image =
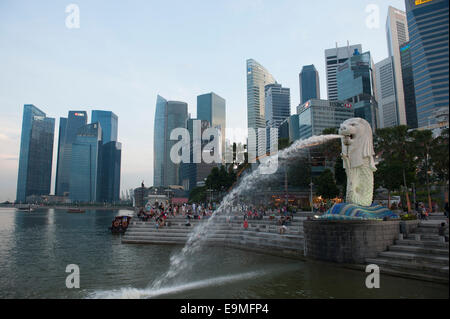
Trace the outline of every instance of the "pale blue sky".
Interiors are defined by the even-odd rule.
[[[122,190],[138,186],[142,179],[150,186],[153,180],[153,120],[157,93],[168,99],[188,102],[191,115],[196,116],[196,95],[214,91],[227,100],[227,126],[232,127],[247,127],[245,59],[253,58],[265,66],[283,86],[291,88],[292,114],[299,102],[298,74],[304,64],[314,64],[319,71],[322,98],[326,98],[326,81],[323,50],[339,45],[362,43],[363,51],[370,50],[376,63],[387,56],[385,24],[388,5],[404,10],[404,0],[356,0],[334,1],[330,0],[310,1],[303,0],[275,1],[254,0],[152,1],[60,1],[38,1],[0,0],[0,201],[15,199],[21,123],[23,104],[34,104],[56,120],[54,170],[56,166],[56,151],[59,117],[67,115],[68,110],[75,109],[87,110],[98,109],[112,110],[119,116],[119,141],[123,143],[122,168]],[[80,29],[67,29],[65,23],[66,17],[65,8],[72,2],[80,7]],[[380,8],[380,28],[370,29],[366,25],[366,6],[374,3]]]

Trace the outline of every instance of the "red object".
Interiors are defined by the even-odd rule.
[[[188,198],[172,198],[172,203],[175,204],[183,204],[188,203]]]
[[[248,227],[248,222],[246,219],[244,222],[244,228],[247,229]]]

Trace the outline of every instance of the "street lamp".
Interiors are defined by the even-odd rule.
[[[314,184],[311,179],[310,188],[310,198],[311,212],[313,212],[313,186]]]

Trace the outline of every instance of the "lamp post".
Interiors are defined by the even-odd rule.
[[[310,188],[310,200],[311,212],[313,212],[313,185],[314,185],[311,179]]]

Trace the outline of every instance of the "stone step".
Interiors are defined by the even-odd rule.
[[[271,241],[296,242],[303,242],[303,236],[284,234],[286,235],[277,234],[273,234],[253,232],[242,232],[236,233],[220,232],[218,233],[213,233],[207,238],[218,238],[216,237],[231,239],[247,240],[254,239]],[[141,237],[161,239],[162,240],[168,238],[179,238],[185,240],[191,235],[188,233],[177,233],[161,232],[157,233],[135,232],[127,232],[124,236],[125,240],[132,237]]]
[[[369,258],[365,260],[369,264],[374,264],[379,266],[388,268],[403,272],[413,271],[435,276],[443,277],[448,279],[449,269],[449,265],[439,265],[423,263],[412,263],[407,261],[401,260],[397,260],[389,258],[383,258],[380,257],[376,258]]]
[[[428,254],[424,254],[408,252],[387,251],[379,253],[379,257],[382,258],[407,261],[414,263],[420,264],[422,263],[440,265],[444,265],[448,266],[449,262],[448,256],[437,256]]]
[[[417,240],[416,239],[416,235],[420,235],[420,241],[434,241],[439,242],[440,240],[440,236],[437,234],[430,234],[427,233],[423,234],[408,234],[407,239]]]
[[[417,227],[414,231],[414,233],[427,234],[438,234],[439,230],[437,226],[432,226],[426,225],[428,226],[421,226]]]
[[[415,253],[426,254],[444,256],[449,256],[449,250],[447,249],[423,247],[418,246],[406,245],[393,245],[389,247],[389,251],[404,252]]]
[[[449,246],[448,243],[441,242],[437,241],[417,241],[414,239],[404,239],[402,240],[397,240],[395,241],[396,245],[409,245],[418,247],[435,248],[447,248],[448,250]]]
[[[162,234],[164,233],[179,234],[177,233],[186,234],[191,234],[193,229],[164,227],[165,228],[132,228],[127,230],[127,234],[134,233]],[[207,229],[206,232],[214,233],[218,233],[237,234],[243,232],[248,232],[252,233],[261,234],[278,235],[279,231],[278,229],[259,231],[252,229],[244,230],[246,229],[232,229],[215,228],[211,229]],[[303,236],[303,232],[295,231],[297,230],[288,229],[286,232],[287,235],[294,235]]]

